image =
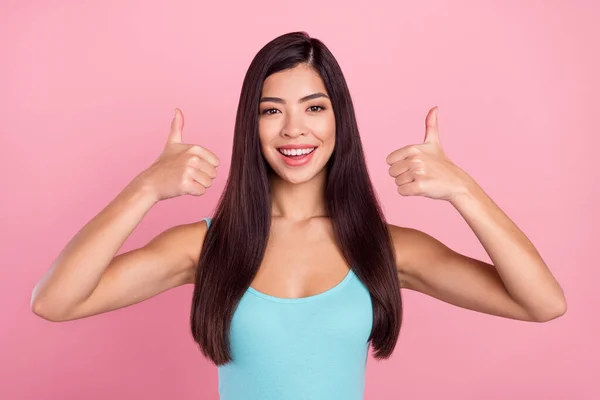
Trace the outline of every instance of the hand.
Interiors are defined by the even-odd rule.
[[[198,196],[204,194],[207,188],[212,185],[212,181],[216,176],[216,169],[220,163],[215,154],[201,146],[182,143],[182,132],[184,123],[182,111],[176,109],[166,144],[159,158],[136,178],[142,182],[144,186],[151,190],[157,201],[188,194]]]
[[[422,196],[434,199],[441,199],[451,201],[457,196],[465,192],[471,179],[467,173],[455,165],[445,154],[440,144],[437,118],[438,114],[438,107],[434,107],[428,113],[426,119],[426,130],[424,142],[420,144],[415,144],[404,147],[393,152],[386,158],[386,162],[391,166],[389,170],[390,175],[395,178],[398,193],[404,196]]]

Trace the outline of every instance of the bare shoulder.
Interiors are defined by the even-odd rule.
[[[422,275],[424,266],[430,265],[438,260],[449,256],[454,252],[436,238],[418,229],[397,226],[392,224],[388,224],[388,229],[392,239],[400,283],[402,287],[411,287],[411,282],[416,280]]]

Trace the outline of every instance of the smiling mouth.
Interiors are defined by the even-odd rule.
[[[292,158],[300,158],[307,155],[312,153],[317,148],[315,147],[306,147],[308,148],[294,149],[287,149],[281,148],[277,149],[280,153],[287,157]]]

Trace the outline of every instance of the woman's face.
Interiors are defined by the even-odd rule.
[[[323,170],[333,151],[335,143],[335,120],[331,102],[322,80],[316,71],[304,63],[293,68],[270,75],[264,82],[259,108],[259,121],[258,128],[263,155],[273,170],[283,179],[292,183],[306,182]]]

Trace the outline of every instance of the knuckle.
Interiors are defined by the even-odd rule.
[[[187,152],[196,154],[204,149],[203,147],[199,145],[193,144],[194,145],[190,145],[190,146],[187,150]]]
[[[189,156],[187,161],[188,165],[196,166],[200,164],[200,157],[194,154],[193,154]]]
[[[182,175],[182,177],[180,181],[180,184],[184,185],[189,185],[192,180],[193,182],[193,177],[190,175],[192,175],[189,171],[185,171]]]
[[[183,194],[189,194],[192,189],[192,186],[187,182],[182,182],[181,187],[180,185],[179,191]]]
[[[195,168],[191,165],[187,164],[189,165],[186,165],[182,174],[185,180],[193,179],[193,176]]]
[[[407,155],[411,155],[414,154],[414,145],[408,145],[401,149],[402,151],[403,158],[406,158]]]

